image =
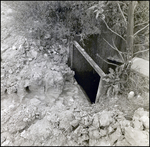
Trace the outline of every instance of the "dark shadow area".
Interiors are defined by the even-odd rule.
[[[91,102],[91,103],[95,103],[97,91],[100,79],[100,76],[95,72],[94,74],[91,70],[91,72],[75,72],[75,76],[74,76],[78,83],[84,90],[89,98]]]
[[[123,63],[113,60],[107,59],[108,62],[118,65],[116,66],[111,64],[110,63],[109,68],[112,68],[114,71],[115,69],[119,64],[120,67]]]
[[[81,86],[86,93],[89,98],[91,102],[91,103],[95,103],[97,92],[98,87],[100,79],[100,77],[97,73],[93,68],[81,54],[74,46],[73,53],[73,65],[72,70],[76,71],[75,72],[75,76],[74,76],[79,85]]]
[[[25,87],[26,92],[30,93],[30,90],[28,85],[27,87]]]

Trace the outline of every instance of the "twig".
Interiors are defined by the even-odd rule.
[[[110,64],[118,67],[119,65],[114,64],[109,62],[104,59],[98,54],[95,54],[105,62],[108,64]]]
[[[150,42],[146,42],[143,44],[136,44],[133,46],[141,46],[146,45]]]
[[[113,48],[113,49],[121,53],[125,53],[127,52],[122,52],[118,50],[115,49],[117,48],[114,47],[107,41],[103,38],[105,42],[106,41],[107,42],[109,46]]]
[[[146,49],[146,50],[139,51],[135,53],[134,54],[134,55],[142,52],[148,51],[150,49]]]
[[[106,41],[106,43],[109,43],[107,44],[115,50],[121,53],[125,53],[127,52],[122,52],[116,49],[117,47],[116,48],[111,45],[110,43],[103,38],[105,42]]]
[[[121,3],[127,6],[127,4],[120,1],[117,2],[120,3]]]
[[[107,42],[109,46],[113,48],[115,50],[116,50],[110,43],[103,38],[103,40]]]
[[[120,5],[121,4],[117,3],[120,11],[124,19],[126,26],[127,26],[127,22],[125,17],[120,7]],[[127,27],[125,28],[127,29]]]
[[[141,23],[134,26],[135,27],[141,25],[142,25],[150,22],[143,22],[145,23]]]
[[[134,1],[134,9],[133,7],[134,11],[137,5],[137,1]]]
[[[120,35],[111,29],[110,28],[107,24],[104,19],[102,19],[109,30],[117,35],[121,38],[126,42],[126,40]]]
[[[121,53],[123,52],[119,51],[115,44],[113,38],[112,40],[113,44],[116,50],[116,52],[117,50],[122,59],[123,63],[125,62],[123,57]]]
[[[139,30],[134,34],[134,36],[138,34],[139,32],[143,30],[150,25],[148,23],[146,26]]]

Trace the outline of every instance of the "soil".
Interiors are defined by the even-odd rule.
[[[99,104],[92,104],[80,86],[74,78],[74,73],[67,64],[67,50],[68,48],[60,44],[62,53],[60,54],[53,54],[50,56],[39,51],[33,43],[28,43],[27,38],[15,31],[13,24],[11,24],[15,10],[12,10],[9,6],[2,2],[1,9],[2,36],[1,37],[1,86],[1,146],[8,146],[53,146],[53,145],[60,146],[62,145],[67,146],[100,146],[104,145],[113,146],[130,146],[149,145],[149,93],[147,92],[141,94],[130,98],[126,95],[119,95],[115,97],[110,97],[105,99],[101,99]],[[27,49],[32,47],[32,51]],[[24,45],[26,40],[27,45]]]

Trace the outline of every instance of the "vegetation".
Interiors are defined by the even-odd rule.
[[[109,71],[111,72],[102,80],[105,80],[107,84],[106,83],[107,91],[107,96],[115,95],[119,93],[120,92],[125,91],[126,88],[129,93],[129,90],[134,89],[134,92],[135,90],[137,95],[137,91],[141,91],[141,88],[139,90],[139,86],[135,85],[134,78],[135,74],[131,71],[131,64],[133,57],[142,52],[148,51],[150,49],[145,49],[145,47],[149,47],[147,43],[147,42],[143,44],[140,44],[138,39],[141,38],[141,31],[143,37],[143,33],[146,34],[144,40],[147,40],[149,37],[148,29],[149,23],[148,25],[149,13],[149,7],[147,2],[139,2],[135,1],[127,2],[129,1],[121,2],[116,1],[114,2],[108,2],[105,6],[105,12],[101,15],[101,19],[103,20],[108,29],[117,35],[125,41],[126,45],[126,52],[122,52],[118,50],[113,41],[113,45],[109,44],[108,41],[104,40],[115,50],[118,51],[119,54],[124,64],[121,67],[117,66],[115,70],[111,69]],[[93,9],[96,14],[96,19],[98,18],[99,14],[101,14],[102,10],[101,5],[103,2],[99,2],[98,4],[91,7],[90,9]],[[137,47],[136,41],[144,48],[137,51]],[[136,27],[142,25],[146,25],[145,26],[136,30],[137,28]],[[144,8],[145,12],[141,11],[142,9],[140,8]],[[140,80],[137,82],[142,85]],[[144,17],[140,17],[141,14]],[[132,87],[136,87],[136,89],[134,88]]]
[[[130,65],[131,67],[131,61],[133,57],[138,56],[144,55],[144,52],[149,51],[149,12],[149,6],[148,1],[86,1],[8,1],[7,4],[11,5],[12,8],[16,10],[15,19],[16,20],[14,23],[17,29],[23,33],[27,37],[37,41],[38,46],[46,47],[45,50],[49,49],[49,46],[53,44],[57,41],[61,41],[64,39],[71,41],[75,36],[80,36],[80,41],[82,41],[87,37],[93,34],[101,34],[101,25],[106,25],[108,29],[117,35],[125,41],[126,45],[126,52],[122,52],[116,48],[115,44],[111,45],[112,49],[117,50],[121,57],[124,62],[123,67],[118,67],[113,72],[112,68],[108,77],[104,79],[111,85],[108,91],[112,88],[113,93],[118,93],[117,87],[120,93],[124,87],[129,87],[128,85],[129,79],[135,74],[131,74]],[[125,82],[118,82],[119,80]]]

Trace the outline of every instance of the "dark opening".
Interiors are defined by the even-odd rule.
[[[28,85],[27,87],[25,87],[26,92],[30,93],[30,90]]]
[[[113,60],[108,59],[107,58],[108,62],[118,65],[117,66],[113,65],[112,66],[110,63],[109,68],[111,68],[115,70],[115,68],[119,65],[119,66],[123,64],[123,63]]]
[[[95,103],[98,87],[100,79],[100,77],[90,64],[88,62],[81,54],[76,48],[74,48],[73,53],[73,65],[72,70],[76,71],[75,72],[75,76],[74,76],[79,85],[81,86],[86,93],[88,97],[91,102],[91,103]]]
[[[90,71],[92,72],[77,72],[76,70],[75,75],[76,76],[74,76],[79,85],[81,86],[86,93],[89,98],[91,102],[91,103],[95,103],[97,92],[98,87],[100,79],[100,76],[95,72]]]
[[[7,93],[7,89],[5,89],[4,93]]]

